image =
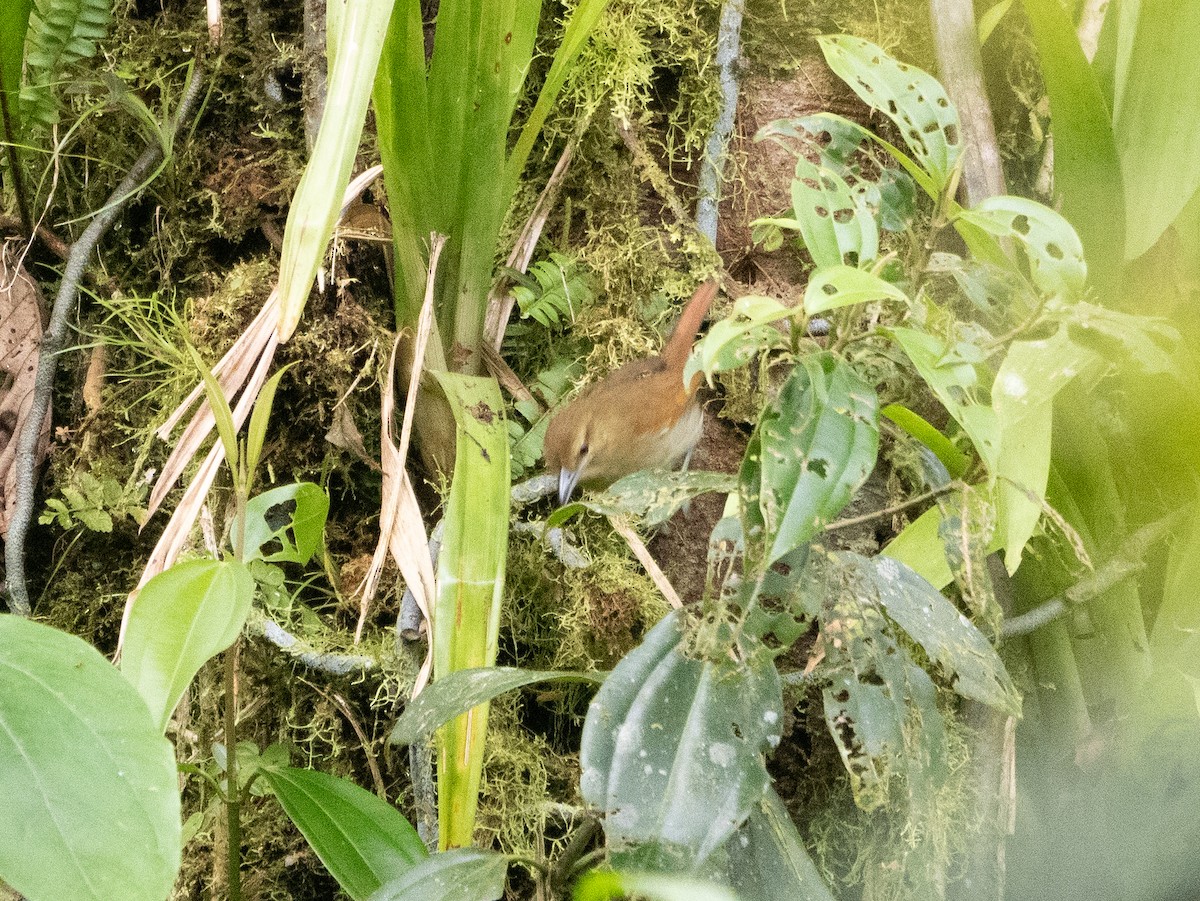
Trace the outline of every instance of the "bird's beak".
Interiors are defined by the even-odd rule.
[[[560,506],[567,504],[580,478],[582,467],[575,469],[564,468],[560,469],[558,485]]]

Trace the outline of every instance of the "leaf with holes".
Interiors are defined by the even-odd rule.
[[[814,164],[804,157],[798,157],[791,191],[794,213],[806,247],[819,269],[849,262],[855,264],[873,261],[878,254],[878,226],[861,193],[853,191],[842,177],[832,170]]]
[[[928,675],[911,658],[897,638],[880,602],[870,569],[862,566],[856,556],[832,554],[813,560],[813,578],[824,584],[825,601],[821,626],[821,642],[830,679],[822,694],[826,722],[848,772],[858,807],[870,811],[889,804],[889,783],[894,775],[904,776],[911,797],[925,800],[947,774],[945,726],[936,703],[936,690]]]
[[[797,315],[799,311],[772,298],[749,295],[738,299],[727,317],[714,323],[696,344],[686,364],[684,375],[684,384],[689,384],[696,373],[702,372],[707,376],[746,365],[762,351],[784,343],[784,335],[770,324]]]
[[[922,70],[897,61],[875,44],[853,36],[838,35],[817,38],[830,67],[865,103],[889,117],[895,124],[915,157],[935,179],[939,189],[945,187],[961,153],[961,129],[957,111],[950,102],[943,87],[930,75]]]
[[[897,287],[870,272],[844,265],[838,265],[824,269],[819,269],[810,279],[804,295],[804,309],[807,314],[816,315],[834,309],[855,304],[881,300],[908,301],[907,295]]]
[[[833,897],[809,854],[783,801],[773,788],[768,787],[759,805],[755,807],[747,821],[727,846],[728,861],[726,869],[730,883],[741,898],[757,901],[833,901]]]
[[[329,504],[328,495],[318,485],[311,483],[295,483],[277,487],[251,498],[246,506],[246,521],[244,541],[244,559],[248,561],[261,559],[271,562],[285,562],[306,563],[321,546]],[[279,550],[272,550],[273,545],[278,545]]]
[[[1068,301],[1076,300],[1081,296],[1087,274],[1087,270],[1079,237],[1067,220],[1046,206],[1024,198],[1008,196],[989,197],[973,209],[959,213],[960,218],[996,237],[1014,239],[1021,245],[1028,261],[1032,283],[1042,294]]]
[[[617,665],[591,703],[584,726],[581,748],[581,791],[588,804],[605,813],[604,825],[614,864],[625,867],[670,862],[683,871],[695,868],[725,843],[759,801],[769,781],[762,755],[779,741],[782,698],[779,678],[769,654],[753,654],[747,662],[720,655],[716,662],[693,659],[684,654],[681,618],[672,613],[649,633],[643,643]]]
[[[953,689],[961,695],[1013,715],[1019,715],[1020,703],[1016,690],[999,656],[986,637],[935,588],[901,563],[886,557],[867,558],[847,552],[835,555],[840,564],[856,570],[869,584],[887,616],[915,641],[951,680]]]
[[[740,474],[743,526],[751,558],[758,571],[765,571],[774,562],[811,539],[831,518],[841,511],[874,467],[878,448],[878,402],[874,391],[844,362],[828,353],[809,356],[794,368],[777,397],[766,406],[744,456]]]

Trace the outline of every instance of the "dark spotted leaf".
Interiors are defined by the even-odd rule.
[[[833,901],[833,897],[808,853],[782,800],[773,788],[769,787],[749,818],[727,845],[727,872],[730,883],[743,901]]]
[[[714,662],[688,658],[681,647],[684,637],[679,615],[673,613],[651,630],[644,642],[617,665],[591,703],[584,727],[581,749],[581,790],[586,802],[604,813],[608,845],[616,865],[661,867],[665,862],[682,871],[694,870],[733,834],[761,798],[769,780],[761,755],[779,741],[782,698],[779,678],[769,655],[756,654],[748,661],[737,661],[721,653]]]
[[[246,507],[244,559],[248,561],[262,559],[271,562],[287,562],[306,563],[321,545],[325,523],[329,508],[329,498],[325,491],[313,483],[292,483],[275,488],[251,498]]]

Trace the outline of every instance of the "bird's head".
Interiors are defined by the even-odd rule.
[[[548,470],[558,470],[559,504],[567,503],[579,483],[588,479],[595,467],[595,460],[604,458],[608,442],[607,431],[597,419],[591,405],[581,398],[561,411],[550,423],[544,439],[544,451]]]

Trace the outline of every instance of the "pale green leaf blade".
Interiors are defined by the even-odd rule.
[[[1114,107],[1115,139],[1125,186],[1126,224],[1125,260],[1135,259],[1155,244],[1200,188],[1200,95],[1200,68],[1196,64],[1196,37],[1200,32],[1200,3],[1143,2],[1137,5],[1136,33],[1120,37],[1128,55],[1122,54]],[[1122,21],[1122,31],[1133,31]],[[1122,11],[1133,3],[1121,3]]]
[[[508,858],[500,854],[474,848],[460,848],[430,856],[403,875],[387,883],[370,896],[369,901],[498,901],[504,894]]]
[[[143,585],[131,607],[120,663],[121,673],[136,687],[157,721],[163,732],[176,705],[203,664],[233,643],[245,622],[255,590],[254,581],[246,567],[235,561],[200,559],[178,563]]]
[[[758,353],[783,343],[783,336],[771,323],[797,315],[799,311],[785,306],[773,298],[748,295],[737,299],[729,315],[712,324],[704,336],[696,343],[685,367],[684,381],[689,384],[695,374],[701,372],[708,376],[740,367],[750,362]]]
[[[580,682],[601,683],[606,674],[597,672],[528,670],[511,667],[485,667],[455,671],[432,683],[406,705],[389,738],[393,744],[408,745],[427,735],[459,715],[502,694],[539,682]]]
[[[410,872],[429,855],[412,825],[399,811],[373,794],[347,780],[311,770],[280,767],[263,769],[263,773],[290,819],[294,822],[323,863],[339,884],[356,901],[363,901],[383,885]]]
[[[852,191],[843,178],[832,170],[819,166],[800,155],[796,163],[795,176],[791,184],[793,208],[805,245],[818,268],[837,266],[847,261],[854,264],[867,263],[875,259],[878,252],[878,226],[863,197]]]
[[[634,865],[674,863],[689,868],[700,864],[729,838],[760,799],[769,779],[761,755],[780,740],[781,687],[770,655],[755,655],[746,663],[725,658],[711,663],[685,657],[680,647],[683,636],[678,616],[672,613],[650,632],[643,643],[618,664],[590,704],[581,745],[581,792],[589,804],[606,813],[604,825],[613,859]]]
[[[908,301],[907,295],[900,289],[872,273],[853,267],[838,265],[821,269],[812,275],[806,288],[804,298],[804,310],[808,315],[813,316],[835,309],[855,304],[881,300]]]
[[[944,542],[941,536],[942,513],[938,507],[932,507],[910,523],[880,552],[881,556],[896,560],[940,590],[951,583],[954,578],[945,554]]]
[[[969,457],[960,450],[943,434],[917,413],[899,404],[891,404],[881,409],[880,414],[890,420],[898,427],[929,449],[945,467],[950,479],[959,479],[965,474],[970,463]]]
[[[1100,84],[1080,45],[1073,22],[1058,0],[1024,0],[1050,102],[1055,194],[1062,199],[1062,211],[1079,233],[1093,280],[1104,290],[1116,289],[1126,243],[1126,202],[1137,204],[1141,200],[1133,193],[1126,195],[1109,112]],[[1176,133],[1181,110],[1175,109],[1162,134]],[[1177,192],[1176,184],[1156,186],[1159,191]],[[1155,207],[1161,206],[1161,197],[1150,202]],[[1193,137],[1200,141],[1200,130]]]
[[[454,471],[444,519],[445,529],[438,565],[432,654],[435,681],[454,671],[490,666],[495,663],[504,586],[510,499],[509,446],[503,399],[494,379],[435,372],[454,414],[457,430],[457,448]],[[441,728],[438,749],[439,820],[442,847],[471,844],[488,711],[486,703]]]
[[[821,48],[830,67],[865,103],[889,117],[895,124],[915,157],[934,178],[940,191],[947,183],[961,153],[962,132],[957,111],[950,102],[943,87],[929,74],[917,68],[897,61],[877,46],[860,38],[844,35],[818,37]]]
[[[180,805],[174,752],[140,696],[94,648],[73,636],[14,615],[0,615],[0,794],[5,812],[0,817],[0,879],[31,899],[71,901],[161,901],[169,895],[180,865]]]
[[[1001,0],[987,9],[979,18],[977,25],[978,41],[981,47],[985,44],[996,27],[1012,6],[1013,0]]]

